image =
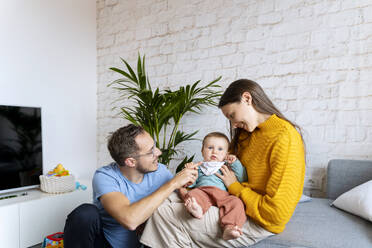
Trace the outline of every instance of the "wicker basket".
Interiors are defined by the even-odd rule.
[[[63,193],[67,192],[74,191],[75,187],[75,179],[73,175],[63,176],[59,177],[53,176],[47,177],[49,176],[40,175],[39,178],[40,178],[40,182],[41,190],[48,193]]]

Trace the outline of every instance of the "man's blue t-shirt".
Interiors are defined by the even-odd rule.
[[[104,235],[113,248],[120,247],[139,247],[140,244],[135,231],[130,231],[122,226],[106,212],[99,200],[102,195],[112,192],[122,192],[129,200],[131,204],[151,194],[161,186],[172,178],[173,176],[169,170],[167,169],[165,165],[159,163],[156,171],[144,174],[144,177],[141,183],[137,184],[132,182],[122,175],[119,167],[115,162],[100,168],[95,173],[93,179],[93,202],[98,208],[102,219]]]

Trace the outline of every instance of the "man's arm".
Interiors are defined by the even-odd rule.
[[[181,187],[189,182],[193,182],[197,177],[198,172],[195,168],[199,165],[197,163],[194,168],[187,168],[184,169],[180,172],[172,179],[159,188],[159,189],[150,195],[136,202],[131,204],[128,198],[120,192],[112,192],[105,194],[100,197],[100,201],[106,211],[124,227],[130,230],[134,230],[141,224],[146,221],[164,200],[175,190]]]

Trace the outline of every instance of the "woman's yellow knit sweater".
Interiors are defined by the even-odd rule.
[[[279,233],[283,231],[287,222],[289,221],[302,194],[305,172],[305,163],[304,148],[301,136],[293,126],[288,122],[272,114],[266,121],[262,123],[251,133],[251,137],[247,139],[248,133],[244,132],[240,135],[237,156],[246,168],[248,176],[248,182],[239,183],[235,182],[228,187],[228,191],[232,194],[240,198],[244,202],[246,209],[246,213],[249,217],[267,230],[274,233]]]

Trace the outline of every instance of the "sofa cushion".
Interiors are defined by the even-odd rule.
[[[306,203],[298,204],[294,214],[283,232],[279,234],[263,240],[252,247],[258,248],[267,247],[323,247],[331,248],[346,247],[354,247],[363,248],[372,247],[372,223],[331,206],[330,205],[333,200],[317,198],[312,198],[312,201]]]
[[[334,159],[329,162],[327,170],[327,198],[331,199],[335,199],[342,194],[357,186],[362,184],[372,179],[372,160],[354,160],[338,159]]]
[[[303,194],[300,199],[299,202],[300,203],[308,202],[312,200],[312,198],[308,196]]]
[[[367,220],[372,221],[372,180],[369,181],[350,190],[344,193],[335,200],[332,204],[338,208],[366,219]]]

